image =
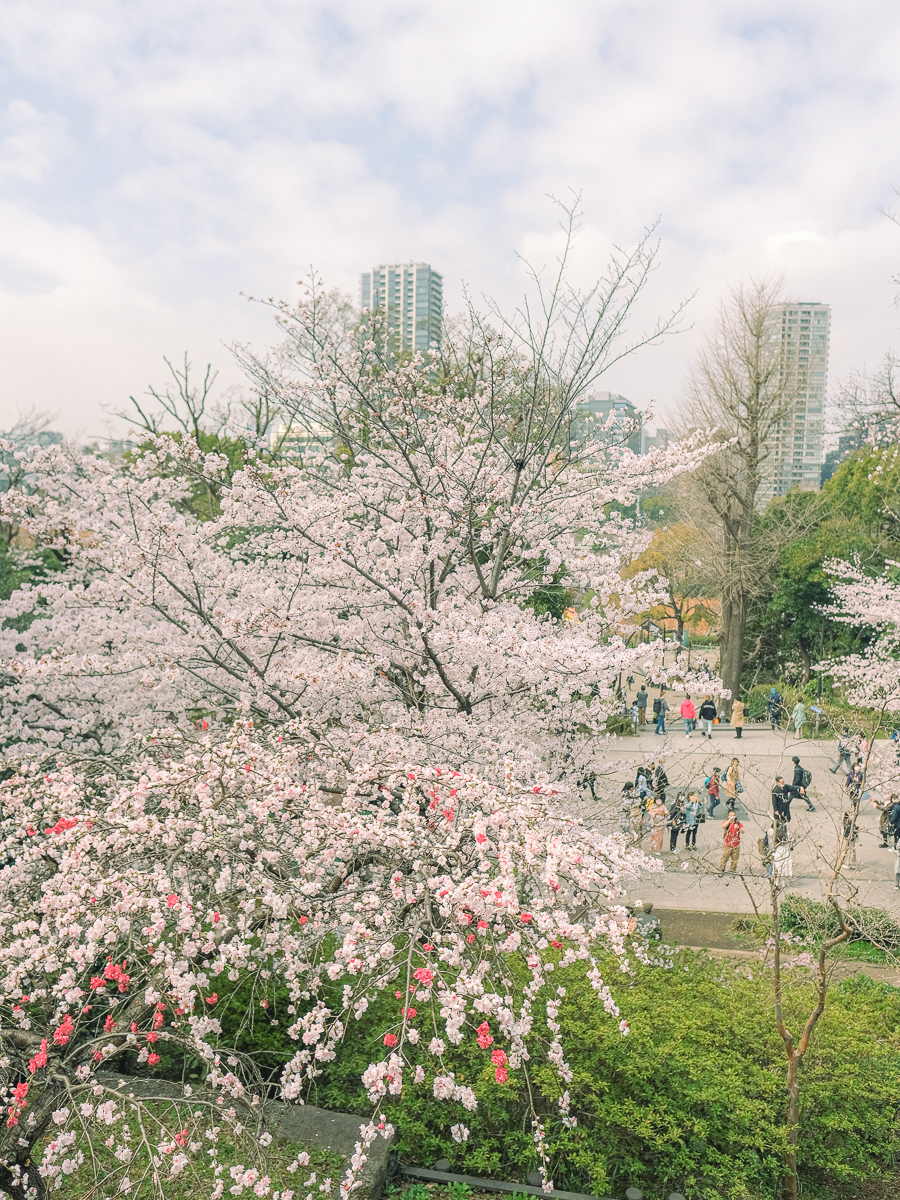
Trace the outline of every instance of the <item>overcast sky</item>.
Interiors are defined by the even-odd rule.
[[[546,194],[581,190],[585,212],[576,270],[585,281],[602,270],[610,243],[630,244],[659,217],[660,264],[642,306],[646,324],[690,292],[692,330],[615,367],[601,385],[663,410],[677,401],[693,354],[727,288],[749,273],[786,272],[785,296],[832,304],[830,382],[900,346],[893,276],[900,273],[900,229],[882,215],[900,181],[900,7],[895,0],[663,0],[562,0],[328,0],[1,0],[2,99],[0,138],[0,427],[29,407],[54,412],[56,427],[84,435],[104,433],[107,410],[164,378],[163,355],[214,362],[226,383],[238,379],[226,345],[276,340],[267,314],[239,294],[296,296],[296,281],[312,264],[330,284],[357,294],[358,272],[382,261],[426,260],[443,273],[449,309],[459,308],[463,285],[511,306],[523,284],[520,254],[540,263],[555,253],[557,219]]]

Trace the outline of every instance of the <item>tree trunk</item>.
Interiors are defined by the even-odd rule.
[[[0,1167],[0,1192],[14,1200],[44,1200],[49,1194],[45,1181],[40,1175],[35,1165],[30,1163],[22,1168],[22,1175],[17,1179],[7,1166]]]
[[[796,1053],[789,1052],[787,1078],[787,1088],[788,1098],[786,1114],[787,1128],[786,1170],[782,1185],[782,1195],[785,1200],[798,1200],[797,1150],[799,1137],[799,1086],[798,1071],[800,1059]]]
[[[801,679],[804,686],[808,683],[811,676],[812,667],[810,654],[803,642],[798,639],[798,648],[803,663],[803,667]]]
[[[747,597],[743,592],[739,592],[723,606],[723,635],[719,669],[719,673],[726,688],[733,698],[738,698],[743,664],[743,651],[745,632],[747,621]]]

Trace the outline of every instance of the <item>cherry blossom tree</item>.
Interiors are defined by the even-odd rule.
[[[321,751],[302,724],[289,722],[263,736],[246,723],[222,741],[152,742],[140,760],[117,766],[97,758],[52,769],[28,767],[4,785],[0,826],[8,864],[0,874],[0,1083],[5,1120],[0,1127],[0,1189],[16,1200],[47,1195],[69,1175],[92,1165],[103,1142],[112,1152],[89,1195],[109,1195],[139,1183],[162,1198],[168,1181],[211,1155],[219,1181],[212,1197],[268,1188],[283,1200],[315,1191],[308,1180],[276,1180],[266,1173],[268,1090],[251,1059],[223,1042],[217,1010],[229,988],[250,983],[255,1004],[267,1005],[277,979],[287,985],[296,1053],[279,1079],[282,1098],[295,1101],[339,1048],[345,1031],[381,993],[395,994],[396,1014],[383,1036],[384,1054],[363,1076],[374,1108],[344,1186],[348,1190],[373,1137],[389,1130],[382,1108],[405,1085],[472,1110],[477,1099],[443,1063],[447,1046],[474,1038],[501,1085],[542,1047],[558,1074],[560,1117],[569,1123],[566,1062],[557,1015],[564,991],[553,986],[553,967],[580,962],[614,1020],[620,1013],[597,963],[611,948],[627,970],[628,955],[647,952],[627,938],[623,887],[651,865],[619,835],[604,836],[563,813],[553,792],[521,782],[509,761],[500,787],[444,767],[417,767],[384,759],[322,772]],[[162,1133],[147,1092],[129,1093],[128,1061],[150,1074],[173,1053],[187,1051],[204,1063],[204,1082],[178,1100],[180,1134]],[[230,1162],[216,1149],[219,1129],[243,1136],[252,1164]],[[543,1129],[535,1114],[535,1140],[546,1167]]]
[[[656,601],[661,584],[648,572],[623,580],[622,571],[645,547],[648,535],[624,514],[640,489],[696,465],[707,452],[702,439],[635,456],[614,426],[574,422],[578,399],[619,352],[616,340],[653,259],[643,246],[587,297],[567,289],[560,275],[537,323],[530,315],[490,325],[473,313],[439,351],[398,356],[365,319],[354,341],[319,325],[319,296],[278,314],[293,340],[272,359],[247,361],[259,391],[274,396],[305,436],[294,456],[248,450],[241,464],[190,439],[156,433],[123,464],[53,446],[33,454],[28,465],[40,492],[11,491],[4,498],[5,512],[66,561],[66,568],[18,590],[2,608],[3,721],[11,743],[62,750],[117,752],[160,728],[183,728],[186,719],[299,724],[317,744],[350,757],[372,736],[413,761],[448,761],[486,773],[512,751],[545,779],[582,769],[597,749],[614,705],[614,679],[640,660],[657,669],[652,649],[624,647],[626,621]],[[576,622],[554,621],[534,599],[549,587],[564,588],[580,612]],[[199,492],[215,499],[204,520],[188,499]]]
[[[569,1120],[557,991],[548,985],[557,962],[582,964],[614,1018],[619,1014],[597,966],[602,951],[625,957],[623,887],[646,866],[640,852],[579,823],[570,802],[582,770],[601,759],[618,674],[637,663],[664,679],[659,650],[623,644],[628,621],[662,594],[654,573],[622,574],[649,539],[627,514],[640,489],[697,466],[707,452],[703,437],[638,458],[623,444],[629,432],[576,418],[578,402],[616,356],[669,330],[666,320],[631,344],[621,339],[654,258],[644,242],[585,295],[567,286],[565,256],[550,286],[536,273],[531,302],[509,321],[472,312],[429,354],[399,354],[374,316],[350,328],[323,293],[277,311],[289,341],[265,358],[242,353],[262,412],[285,417],[273,451],[248,434],[234,454],[206,436],[198,408],[175,437],[150,423],[142,446],[121,462],[52,445],[21,459],[31,485],[2,496],[3,516],[61,562],[0,605],[0,702],[12,778],[4,787],[2,827],[9,864],[0,875],[0,1032],[6,1108],[0,1184],[14,1198],[37,1195],[89,1161],[102,1136],[131,1183],[138,1168],[160,1196],[172,1171],[185,1171],[226,1111],[264,1157],[265,1082],[223,1041],[215,1010],[221,992],[250,980],[263,1001],[274,977],[287,983],[298,1050],[280,1079],[283,1098],[295,1101],[375,997],[394,992],[398,1013],[364,1079],[374,1107],[345,1187],[379,1129],[381,1106],[405,1083],[471,1107],[475,1098],[442,1063],[446,1045],[474,1036],[501,1084],[535,1050],[537,1004],[560,1085],[560,1117]],[[143,1097],[125,1100],[104,1074],[119,1063],[152,1069],[167,1052],[190,1052],[205,1064],[204,1094],[185,1098],[185,1126],[176,1139],[161,1137]],[[260,1180],[260,1166],[231,1165],[232,1189],[274,1187],[288,1200],[295,1188]],[[562,588],[578,619],[556,621],[540,597]],[[545,1166],[544,1134],[535,1114],[535,1139]],[[425,1015],[443,1031],[424,1042]],[[140,1136],[124,1124],[134,1103]]]

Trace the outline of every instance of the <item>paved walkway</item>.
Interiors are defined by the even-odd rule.
[[[718,877],[723,821],[728,813],[725,800],[700,829],[697,850],[662,855],[665,873],[643,879],[630,898],[651,900],[661,907],[728,912],[753,911],[748,886],[759,904],[767,903],[768,890],[757,844],[771,822],[771,787],[778,773],[791,780],[793,772],[792,756],[798,755],[814,777],[809,791],[817,812],[807,812],[801,797],[792,802],[791,834],[797,841],[789,890],[820,899],[837,857],[843,812],[849,806],[841,772],[836,777],[828,771],[836,756],[834,740],[797,739],[792,732],[773,733],[769,724],[746,726],[740,740],[730,726],[715,726],[711,742],[696,732],[686,739],[681,718],[677,718],[665,736],[655,734],[649,725],[636,736],[612,739],[607,753],[614,770],[597,788],[613,800],[579,805],[579,815],[610,829],[620,828],[619,790],[639,763],[662,759],[673,790],[691,786],[706,800],[704,781],[714,766],[726,767],[733,756],[739,760],[744,792],[737,804],[738,817],[745,824],[738,876]],[[860,812],[856,866],[843,869],[842,892],[859,904],[881,908],[900,918],[900,893],[895,886],[892,851],[879,848],[878,812],[868,804]],[[670,692],[666,695],[676,713],[684,694]],[[900,793],[900,767],[894,787]],[[663,845],[668,848],[668,830]]]

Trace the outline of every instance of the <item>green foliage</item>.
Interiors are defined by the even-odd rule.
[[[698,1200],[775,1195],[783,1163],[786,1062],[772,1016],[770,979],[762,966],[746,970],[711,958],[682,953],[672,969],[637,966],[634,976],[624,977],[617,998],[632,1030],[625,1038],[577,969],[556,973],[552,983],[567,988],[561,1012],[562,1038],[574,1077],[568,1089],[577,1126],[566,1130],[558,1112],[559,1078],[536,1052],[529,1065],[531,1089],[552,1150],[551,1174],[557,1187],[598,1195],[617,1195],[633,1183],[652,1196],[676,1189]],[[801,1071],[801,1177],[809,1195],[832,1183],[871,1180],[887,1169],[900,1144],[895,1115],[900,1077],[900,992],[863,978],[833,984],[823,1017]],[[470,1029],[460,1046],[447,1048],[444,1065],[478,1094],[479,1108],[471,1114],[433,1098],[430,1088],[407,1083],[391,1111],[406,1161],[428,1163],[445,1156],[456,1170],[518,1181],[539,1165],[532,1138],[526,1085],[516,1071],[504,1085],[496,1083],[488,1052],[480,1050]],[[391,1001],[382,999],[347,1033],[342,1054],[326,1067],[308,1099],[326,1107],[367,1113],[368,1105],[358,1078],[370,1061],[383,1057],[381,1034],[395,1012]],[[792,972],[784,1002],[788,1026],[798,1031],[816,1002],[805,972]],[[450,1125],[462,1120],[472,1130],[464,1147],[451,1139]],[[620,975],[613,962],[606,964],[610,979]]]
[[[769,585],[753,602],[747,633],[748,664],[764,679],[777,679],[784,674],[786,664],[795,662],[799,680],[806,681],[817,660],[843,655],[864,647],[868,633],[830,619],[825,610],[830,600],[826,563],[831,559],[859,559],[864,568],[875,573],[893,570],[888,564],[900,555],[900,446],[883,449],[865,448],[841,465],[819,493],[793,493],[773,500],[759,519],[761,535],[769,528],[774,532],[789,521],[798,521],[805,531],[786,542]]]
[[[782,901],[781,908],[781,924],[784,929],[817,943],[824,937],[835,937],[841,929],[838,920],[832,908],[810,898],[787,892]],[[900,952],[900,923],[888,913],[878,909],[851,905],[844,908],[846,922],[853,930],[850,940],[854,942],[869,942],[891,952]]]
[[[607,732],[612,733],[618,736],[633,736],[636,732],[633,722],[629,716],[618,714],[613,714],[606,718],[606,728]]]

